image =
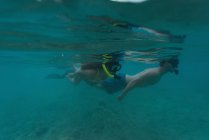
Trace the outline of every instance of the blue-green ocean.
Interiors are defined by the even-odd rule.
[[[108,0],[0,0],[0,140],[209,140],[209,134],[209,28],[209,1],[205,0],[149,0],[137,3],[116,2]],[[78,85],[74,85],[65,77],[56,77],[72,70],[73,65],[79,63],[103,60],[104,54],[115,53],[121,53],[121,51],[129,54],[121,59],[122,67],[121,71],[128,74],[134,74],[143,70],[157,65],[156,61],[151,61],[175,55],[179,57],[179,74],[175,75],[171,73],[166,74],[159,83],[145,88],[137,88],[131,91],[123,101],[118,101],[117,97],[120,93],[111,94],[82,82]],[[149,28],[167,31],[177,35],[186,35],[184,42],[179,43],[164,41],[157,41],[133,32],[126,28],[122,28],[109,24],[105,17],[139,25]]]

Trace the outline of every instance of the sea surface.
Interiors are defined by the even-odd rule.
[[[107,0],[1,0],[0,9],[0,140],[209,140],[209,134],[209,61],[209,1],[205,0],[149,0],[138,3],[118,2]],[[73,64],[106,60],[109,55],[119,56],[124,55],[119,60],[122,65],[121,73],[135,74],[147,68],[157,66],[159,60],[175,56],[179,57],[179,75],[168,73],[155,85],[143,88],[136,88],[127,95],[123,101],[118,101],[117,97],[120,93],[111,94],[82,82],[78,85],[74,85],[63,75],[67,72],[73,72]],[[178,43],[159,40],[133,31],[128,28],[120,28],[111,23],[107,19],[129,23],[178,35],[186,35],[184,42]]]

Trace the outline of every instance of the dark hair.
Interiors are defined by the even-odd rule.
[[[160,66],[162,66],[166,63],[170,63],[174,68],[178,68],[179,61],[178,58],[169,58],[171,59],[167,59],[160,61]]]
[[[162,66],[166,63],[169,63],[173,66],[175,74],[178,74],[179,73],[178,69],[179,61],[177,57],[173,57],[175,58],[171,58],[160,61],[160,66]]]
[[[114,74],[121,69],[121,63],[120,65],[119,61],[108,61],[110,62],[106,62],[105,65],[108,69],[108,70]]]

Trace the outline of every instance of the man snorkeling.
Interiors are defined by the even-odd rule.
[[[137,37],[137,35],[142,39],[146,39],[163,42],[181,43],[183,43],[185,38],[186,38],[186,35],[174,35],[168,31],[157,30],[142,26],[130,23],[129,22],[115,19],[112,18],[107,16],[89,16],[90,19],[104,22],[104,23],[114,26],[112,27],[117,27],[129,30],[136,34]]]
[[[165,73],[171,72],[177,74],[178,74],[178,70],[177,70],[179,62],[180,61],[176,58],[171,58],[169,59],[160,61],[160,63],[159,67],[150,68],[146,69],[145,70],[134,75],[130,75],[119,73],[117,72],[120,70],[121,66],[118,61],[112,61],[104,63],[97,62],[93,63],[81,64],[80,68],[76,68],[76,71],[68,74],[68,78],[74,83],[77,84],[81,82],[82,80],[86,82],[90,85],[101,88],[109,93],[113,93],[122,90],[121,94],[118,96],[118,100],[122,100],[127,94],[130,91],[135,88],[139,87],[143,87],[150,86],[157,83]]]

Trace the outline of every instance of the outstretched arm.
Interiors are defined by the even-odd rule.
[[[126,96],[128,92],[134,88],[135,88],[136,84],[137,84],[137,80],[134,79],[134,80],[129,81],[129,82],[125,88],[119,96],[118,97],[119,102],[120,101]]]

